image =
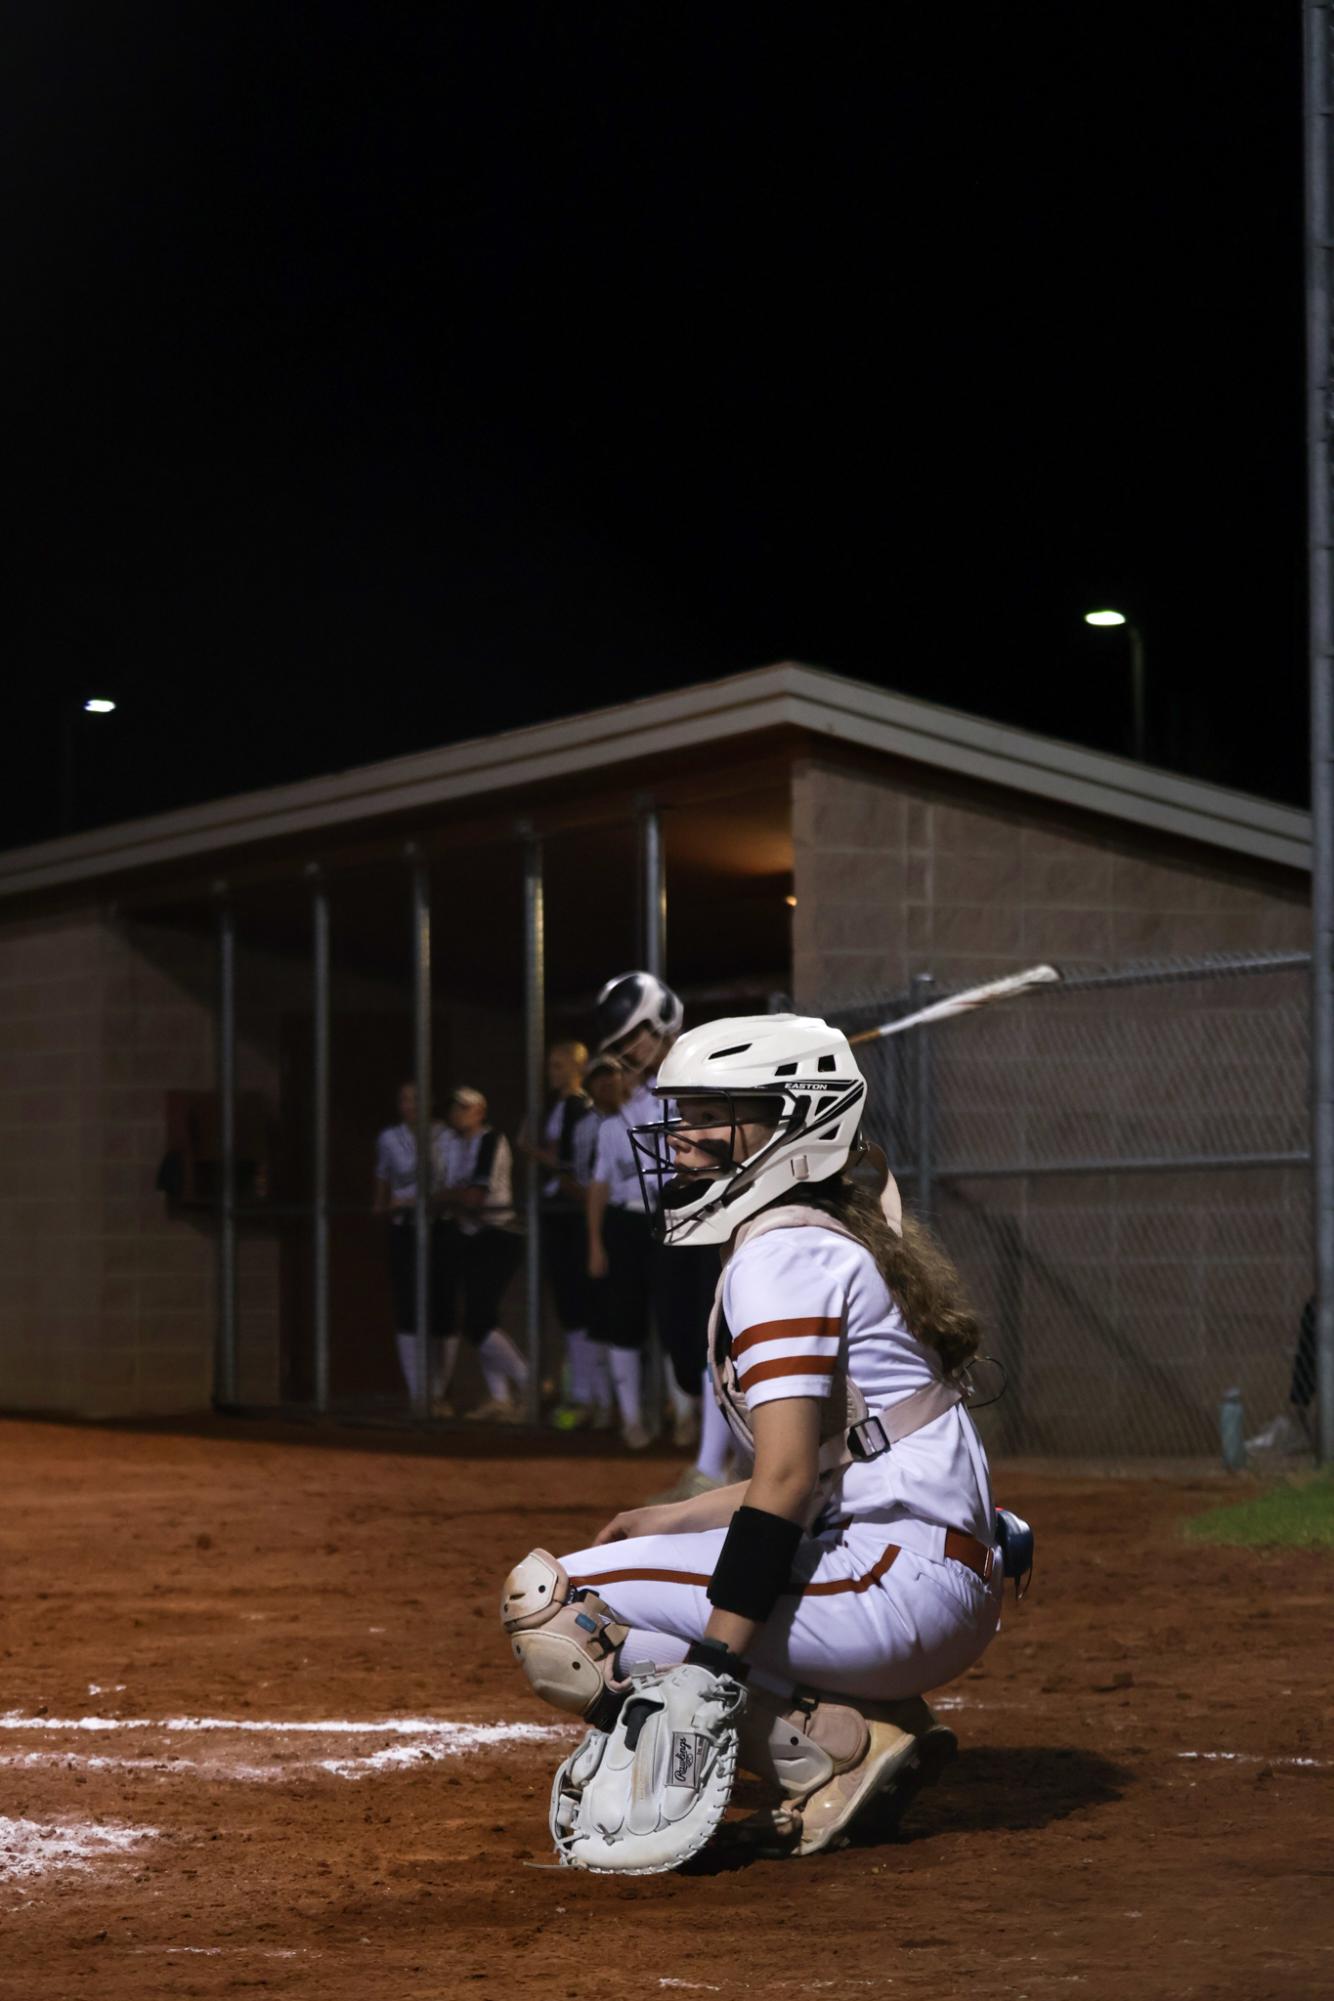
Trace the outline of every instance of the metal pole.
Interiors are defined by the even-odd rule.
[[[916,1202],[918,1218],[925,1223],[930,1223],[932,1207],[932,1125],[933,1117],[932,1094],[933,1046],[932,1030],[928,1027],[914,1031],[914,1067]],[[936,982],[931,973],[919,973],[911,981],[913,1010],[927,1006],[935,996]]]
[[[328,1412],[330,1393],[329,1178],[331,1027],[330,1002],[331,975],[329,899],[318,866],[312,866],[313,972],[313,1137],[314,1401],[317,1412]]]
[[[646,804],[640,812],[641,853],[643,876],[644,946],[644,969],[661,980],[666,978],[666,947],[667,901],[665,858],[660,812],[656,806]]]
[[[217,1344],[215,1356],[214,1402],[223,1408],[237,1402],[237,1306],[236,1143],[236,1023],[235,923],[233,910],[224,902],[218,910],[218,975],[217,1082],[219,1105],[219,1283]]]
[[[1327,5],[1307,0],[1304,9],[1304,107],[1306,218],[1308,558],[1311,752],[1313,957],[1312,962],[1312,1129],[1318,1418],[1318,1457],[1326,1465],[1334,1458],[1334,606],[1331,595],[1331,358],[1330,259],[1331,242],[1330,143],[1331,125],[1330,32]]]
[[[418,855],[414,843],[407,850],[412,861],[412,896],[415,1076],[417,1103],[416,1132],[416,1191],[414,1223],[417,1382],[411,1413],[420,1419],[429,1416],[431,1381],[430,1326],[430,1290],[431,1204],[433,1176],[432,1113],[432,1032],[431,925],[429,871]]]
[[[1146,758],[1147,735],[1146,714],[1146,655],[1143,634],[1135,624],[1128,627],[1131,649],[1133,747],[1135,761],[1143,763]]]
[[[650,801],[640,802],[640,838],[642,873],[643,968],[660,979],[666,978],[666,929],[667,913],[665,855],[660,810]],[[664,1381],[662,1338],[655,1311],[645,1348],[642,1391],[644,1420],[650,1433],[656,1434],[661,1424]]]
[[[527,823],[519,824],[524,843],[525,1091],[527,1133],[534,1144],[539,1141],[543,1126],[545,1062],[545,956],[543,864],[542,843]],[[528,1373],[525,1414],[531,1424],[539,1421],[541,1342],[541,1268],[540,1207],[543,1170],[530,1154],[525,1164],[525,1306]]]

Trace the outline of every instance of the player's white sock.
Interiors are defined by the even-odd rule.
[[[696,1399],[686,1394],[681,1388],[676,1376],[675,1369],[669,1360],[664,1363],[664,1374],[668,1398],[674,1419],[684,1421],[694,1416]]]
[[[456,1363],[459,1344],[459,1336],[448,1336],[432,1341],[431,1397],[433,1401],[443,1401],[448,1395]]]
[[[589,1400],[595,1409],[610,1409],[613,1401],[613,1393],[608,1358],[609,1351],[607,1345],[588,1336],[587,1357],[589,1373]]]
[[[510,1384],[521,1390],[527,1384],[528,1374],[527,1365],[509,1336],[502,1329],[496,1328],[490,1331],[479,1345],[478,1355],[489,1396],[498,1401],[507,1402]]]
[[[728,1455],[732,1448],[732,1436],[714,1395],[710,1376],[706,1369],[702,1385],[700,1442],[696,1463],[697,1470],[709,1478],[721,1481],[725,1480]]]
[[[417,1334],[413,1331],[401,1331],[396,1334],[396,1344],[401,1371],[410,1402],[416,1404],[419,1380]]]
[[[619,1413],[623,1427],[642,1425],[641,1400],[642,1365],[640,1351],[612,1346],[606,1350]]]
[[[578,1329],[566,1331],[565,1341],[568,1370],[567,1396],[571,1404],[582,1406],[592,1402],[590,1343],[586,1330]]]

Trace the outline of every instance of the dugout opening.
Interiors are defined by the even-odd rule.
[[[423,824],[411,836],[239,859],[225,877],[141,893],[122,919],[137,952],[180,975],[186,944],[195,1003],[207,1012],[210,1076],[191,1065],[191,1129],[212,1157],[168,1164],[163,1198],[175,1228],[209,1240],[212,1258],[212,1399],[220,1408],[429,1419],[430,1394],[411,1399],[396,1350],[387,1222],[371,1212],[377,1134],[396,1124],[399,1087],[424,1076],[434,1122],[457,1084],[480,1090],[513,1152],[513,1195],[525,1251],[503,1297],[501,1323],[530,1358],[533,1407],[554,1360],[533,1243],[541,1233],[541,1194],[516,1142],[545,1112],[545,1049],[556,1039],[591,1040],[595,994],[608,976],[656,961],[685,1000],[688,1018],[765,1008],[791,989],[792,796],[787,771],[770,764],[734,779],[697,770],[684,786],[498,819]],[[456,1409],[481,1400],[481,1379],[465,1345],[456,1379]],[[164,1099],[163,1163],[182,1134],[180,1106],[169,1132]]]

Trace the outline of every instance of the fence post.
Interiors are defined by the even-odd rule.
[[[318,1413],[327,1414],[330,1398],[329,1169],[331,1053],[330,979],[331,975],[329,893],[318,864],[311,864],[306,871],[312,893],[313,963],[312,998],[313,1018],[313,1080],[312,1160],[314,1316],[314,1403]]]
[[[517,831],[523,843],[524,899],[524,1004],[526,1129],[532,1145],[540,1144],[545,1100],[545,943],[543,853],[541,840],[529,823],[521,822]],[[528,1366],[525,1415],[529,1423],[538,1423],[540,1410],[542,1303],[541,1270],[541,1187],[546,1174],[531,1152],[526,1160],[524,1206],[525,1230],[525,1349]]]
[[[914,1142],[917,1212],[920,1220],[929,1224],[932,1210],[933,1068],[933,1041],[930,1027],[908,1032],[914,1034]],[[936,996],[936,981],[931,973],[919,973],[912,978],[912,1011],[927,1007]]]
[[[429,871],[414,842],[408,844],[407,854],[411,869],[414,1021],[414,1071],[417,1099],[416,1136],[416,1194],[414,1216],[414,1278],[417,1378],[411,1413],[416,1419],[429,1417],[431,1404],[432,1346],[430,1331],[431,1299],[431,1248],[434,1159],[433,1131],[431,919]]]
[[[236,946],[234,913],[226,899],[226,885],[219,885],[218,921],[217,1085],[220,1111],[219,1246],[218,1340],[215,1363],[214,1402],[224,1408],[235,1404],[237,1397],[237,1326],[236,1113]]]
[[[1327,9],[1308,0],[1304,8],[1305,249],[1306,257],[1308,557],[1312,826],[1313,984],[1312,992],[1313,1128],[1318,1455],[1322,1464],[1334,1460],[1334,596],[1331,573],[1334,531],[1331,515],[1331,273],[1330,268],[1331,174],[1330,31]]]

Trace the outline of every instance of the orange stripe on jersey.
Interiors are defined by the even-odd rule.
[[[739,1386],[744,1393],[757,1384],[784,1377],[833,1377],[838,1359],[833,1356],[807,1356],[781,1357],[757,1363],[739,1373]]]
[[[755,1324],[733,1338],[730,1351],[733,1359],[758,1343],[779,1339],[840,1338],[843,1324],[841,1318],[823,1318],[813,1317],[777,1320]]]

